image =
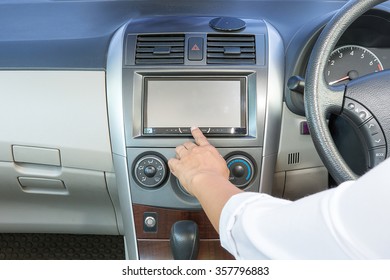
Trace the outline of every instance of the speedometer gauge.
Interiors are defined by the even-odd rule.
[[[349,81],[365,75],[383,70],[383,66],[378,57],[372,52],[366,48],[360,46],[354,45],[349,45],[340,47],[333,51],[328,61],[328,63],[325,69],[325,79],[329,85],[334,85],[345,84]]]

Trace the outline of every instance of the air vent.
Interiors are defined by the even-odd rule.
[[[135,63],[139,65],[151,65],[174,64],[184,64],[184,49],[185,39],[184,35],[179,34],[169,35],[140,35],[137,37],[136,58]]]
[[[300,153],[298,152],[294,153],[292,153],[288,154],[288,163],[289,165],[294,164],[298,164],[300,161]]]
[[[207,64],[256,64],[255,41],[255,37],[252,35],[208,35],[207,42]]]

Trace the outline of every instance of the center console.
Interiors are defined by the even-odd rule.
[[[175,147],[187,141],[191,141],[190,126],[198,126],[223,156],[230,171],[230,181],[244,191],[270,192],[277,152],[282,107],[283,69],[283,46],[279,35],[271,25],[261,20],[238,20],[241,24],[238,29],[230,28],[237,19],[196,17],[158,17],[133,20],[118,30],[113,38],[109,49],[107,65],[107,97],[111,139],[115,170],[125,234],[127,257],[131,259],[148,258],[141,250],[155,250],[143,245],[161,238],[164,243],[168,238],[164,229],[183,217],[202,221],[200,227],[200,249],[204,248],[202,241],[219,238],[216,233],[203,233],[212,230],[196,198],[187,193],[180,183],[169,171],[167,160],[175,156]],[[210,22],[219,22],[218,27],[212,26]]]

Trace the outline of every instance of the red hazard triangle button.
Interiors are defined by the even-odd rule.
[[[196,43],[195,45],[192,45],[194,46],[190,49],[193,51],[200,51],[200,49]]]
[[[190,37],[188,41],[188,59],[191,61],[202,61],[203,59],[203,49],[204,39],[201,37]]]

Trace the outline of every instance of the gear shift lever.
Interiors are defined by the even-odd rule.
[[[198,254],[199,248],[199,232],[197,224],[193,221],[187,220],[179,221],[174,224],[171,229],[170,241],[172,253],[175,260],[192,260],[196,259]]]

